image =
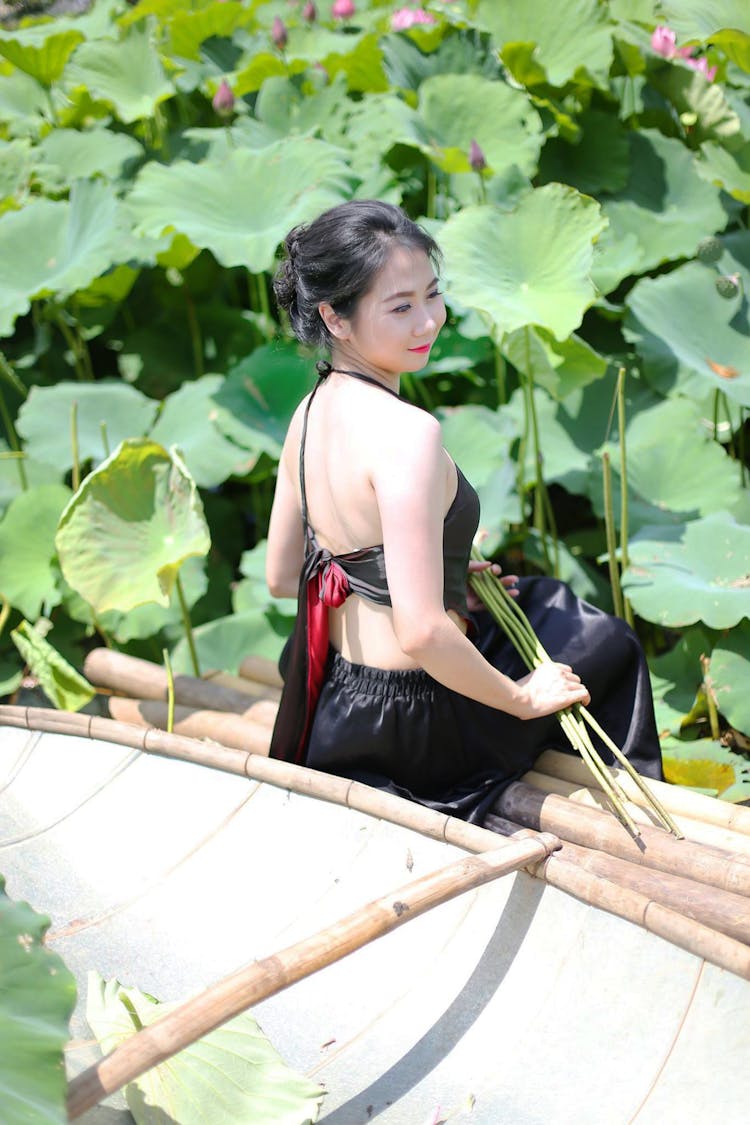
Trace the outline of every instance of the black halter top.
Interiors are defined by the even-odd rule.
[[[320,377],[306,405],[300,442],[299,464],[302,516],[305,538],[305,555],[299,583],[298,610],[294,630],[282,657],[285,684],[271,741],[270,756],[304,765],[310,727],[324,678],[329,647],[328,632],[328,608],[341,606],[351,593],[381,605],[391,605],[386,576],[383,545],[377,545],[337,555],[320,546],[309,522],[305,482],[305,450],[309,412],[319,386],[333,369],[328,363],[319,366]],[[466,595],[467,573],[472,541],[479,523],[479,501],[476,493],[457,466],[457,489],[453,501],[443,520],[444,607],[467,616]],[[335,370],[372,384],[397,397],[397,393],[363,372]]]

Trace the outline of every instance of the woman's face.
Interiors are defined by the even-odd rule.
[[[396,244],[370,289],[360,300],[352,317],[341,322],[342,334],[337,333],[333,351],[335,360],[337,352],[372,370],[394,375],[402,372],[417,371],[427,363],[431,348],[446,319],[445,307],[433,266],[424,251]]]

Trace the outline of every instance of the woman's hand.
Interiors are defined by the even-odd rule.
[[[516,586],[518,579],[516,575],[501,576],[501,568],[499,564],[488,561],[470,560],[468,568],[469,575],[480,572],[489,568],[494,576],[499,577],[503,585],[511,596],[517,597],[518,593]],[[487,608],[469,583],[467,590],[467,606],[470,611],[476,612]]]
[[[590,702],[590,695],[578,676],[569,665],[549,661],[544,663],[516,683],[522,689],[520,707],[513,712],[521,719],[537,718],[552,714],[578,703],[586,705]]]

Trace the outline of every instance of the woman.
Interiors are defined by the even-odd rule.
[[[437,420],[398,397],[400,374],[422,369],[447,315],[437,277],[439,250],[432,238],[394,206],[374,201],[351,201],[290,232],[274,289],[300,341],[329,348],[331,362],[319,364],[320,379],[293,417],[281,457],[268,538],[267,579],[272,595],[300,597],[296,629],[282,660],[286,682],[270,754],[375,785],[479,824],[503,788],[528,770],[545,747],[569,748],[554,716],[561,708],[590,701],[595,715],[641,772],[660,777],[660,759],[646,664],[635,637],[623,623],[576,599],[565,585],[543,577],[518,581],[519,601],[555,661],[528,674],[513,647],[486,612],[467,609],[466,575],[480,512],[476,493],[443,448]]]

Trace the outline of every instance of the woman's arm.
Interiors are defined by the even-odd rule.
[[[299,578],[304,558],[304,532],[295,483],[289,470],[289,454],[286,447],[279,462],[276,486],[269,527],[266,562],[266,581],[273,597],[297,597]]]
[[[439,422],[425,414],[411,415],[403,431],[391,434],[396,443],[378,457],[373,482],[380,512],[388,584],[393,610],[394,627],[400,647],[432,677],[458,693],[521,718],[539,717],[579,702],[588,702],[590,696],[576,674],[567,666],[551,662],[518,681],[511,680],[487,662],[446,613],[443,604],[443,515],[445,503],[446,458],[441,443]]]

